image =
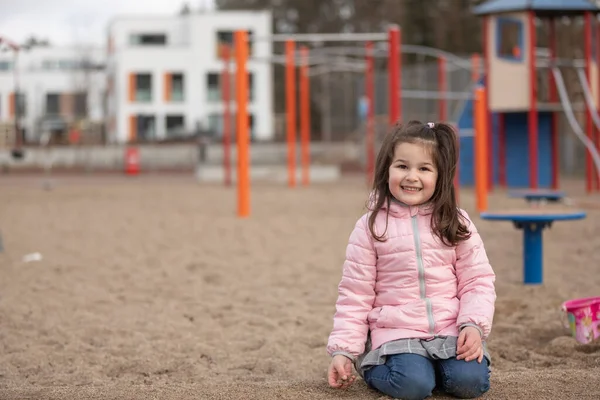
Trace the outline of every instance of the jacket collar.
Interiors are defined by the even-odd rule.
[[[388,201],[385,201],[382,207],[382,210],[389,210],[389,214],[399,218],[406,217],[413,217],[419,214],[422,215],[428,215],[432,214],[433,210],[433,205],[430,203],[420,204],[422,205],[411,206],[401,202],[392,196],[389,202],[389,208],[388,205]],[[375,206],[376,200],[376,195],[372,193],[371,198],[371,205]]]

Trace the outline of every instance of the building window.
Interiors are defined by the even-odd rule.
[[[248,90],[249,100],[250,102],[254,101],[254,77],[253,73],[249,73],[248,76]]]
[[[152,141],[156,139],[156,119],[154,115],[148,114],[137,114],[137,132],[136,139],[139,141]]]
[[[168,73],[165,78],[166,80],[166,94],[165,96],[167,101],[180,102],[184,101],[184,74],[180,73]]]
[[[230,51],[230,57],[233,57],[232,53],[234,44],[234,31],[216,31],[216,58],[221,59],[225,56],[225,48],[229,47]],[[250,57],[253,53],[253,32],[248,30],[248,54]]]
[[[82,65],[81,66],[82,62],[80,61],[63,59],[57,61],[57,68],[61,70],[73,70],[80,69]]]
[[[519,20],[507,18],[498,18],[497,23],[497,56],[502,59],[522,62],[524,58],[523,22]]]
[[[219,139],[223,139],[223,118],[224,118],[222,113],[213,113],[208,115],[208,128],[210,135],[214,138]],[[236,125],[237,117],[235,113],[231,115],[230,128],[230,140],[233,144],[236,140],[237,124]],[[255,137],[255,119],[253,114],[249,112],[248,117],[251,140]]]
[[[151,74],[147,73],[142,74],[135,74],[134,77],[133,97],[135,101],[140,102],[152,102],[152,78]]]
[[[216,73],[207,73],[207,98],[209,102],[214,102],[221,101],[222,99],[221,86],[220,81],[221,83],[221,78],[220,74]]]
[[[46,96],[46,114],[51,115],[55,115],[60,114],[60,94],[54,93],[48,93]]]
[[[12,63],[13,62],[9,61],[0,60],[0,71],[8,71],[12,70]]]
[[[220,73],[207,73],[207,98],[209,102],[217,102],[223,100],[221,83],[222,81],[222,77]],[[253,73],[248,73],[248,85],[249,101],[254,101],[254,82]],[[236,78],[235,74],[231,74],[229,82],[229,85],[231,89],[230,100],[235,100],[235,82]]]
[[[45,70],[54,70],[58,69],[58,62],[55,60],[48,60],[48,59],[42,61],[42,69]]]
[[[141,34],[131,34],[129,37],[129,41],[131,45],[138,46],[157,46],[155,45],[163,46],[167,44],[167,38],[165,34],[157,33],[149,33]]]
[[[169,137],[174,137],[178,136],[180,137],[185,136],[185,117],[182,115],[166,115],[166,135]]]
[[[87,93],[84,92],[74,93],[74,107],[73,111],[75,116],[78,117],[83,117],[87,116]]]
[[[211,137],[216,138],[221,137],[223,132],[223,115],[218,113],[208,114],[208,125],[207,123],[209,133]]]
[[[12,117],[22,117],[26,116],[26,97],[24,93],[19,93],[15,96],[14,92],[10,94],[9,105],[9,115]]]

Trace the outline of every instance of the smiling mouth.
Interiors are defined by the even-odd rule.
[[[413,192],[417,192],[423,189],[420,188],[404,186],[401,186],[401,188],[405,191]]]

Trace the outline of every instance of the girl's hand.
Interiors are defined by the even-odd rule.
[[[477,359],[478,363],[482,362],[484,354],[481,335],[478,329],[474,327],[468,326],[461,330],[457,343],[457,359],[459,360],[463,359],[467,362]]]
[[[356,378],[356,376],[352,374],[352,361],[348,358],[342,355],[337,355],[333,357],[333,358],[329,366],[328,371],[328,382],[331,387],[336,388],[343,389],[347,388],[352,385]]]

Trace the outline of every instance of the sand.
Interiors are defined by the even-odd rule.
[[[360,380],[348,391],[331,390],[324,379],[329,359],[325,352],[347,239],[356,219],[363,211],[366,189],[361,178],[348,178],[338,184],[290,189],[282,185],[254,184],[252,195],[252,216],[248,219],[236,218],[236,188],[197,184],[190,176],[98,177],[56,177],[54,190],[43,190],[40,176],[4,176],[0,178],[0,227],[4,248],[0,256],[0,399],[385,399]],[[493,360],[492,385],[486,399],[598,399],[600,395],[600,344],[579,345],[562,325],[560,304],[570,298],[600,295],[600,199],[581,195],[582,183],[574,182],[568,190],[574,205],[581,204],[589,212],[586,220],[558,222],[545,232],[545,284],[526,288],[522,283],[521,234],[508,222],[483,221],[476,217],[472,190],[461,191],[461,203],[470,213],[482,234],[497,277],[497,310],[489,346]],[[490,209],[524,208],[524,201],[497,190],[490,199]],[[23,256],[37,251],[43,256],[41,261],[23,262]]]

